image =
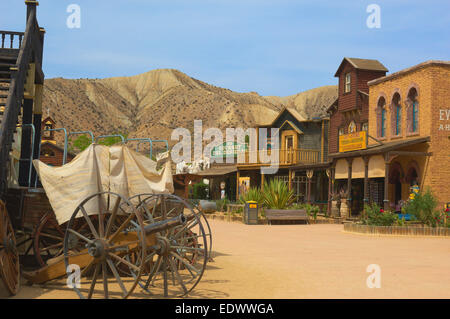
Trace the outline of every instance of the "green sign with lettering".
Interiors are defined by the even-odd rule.
[[[224,143],[213,148],[211,152],[211,157],[216,157],[214,158],[223,157],[237,157],[237,153],[248,151],[248,144],[244,144],[235,142],[224,142]]]

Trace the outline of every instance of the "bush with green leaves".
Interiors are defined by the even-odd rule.
[[[264,198],[263,194],[259,188],[255,187],[251,187],[251,188],[247,190],[247,191],[240,195],[239,199],[239,203],[244,204],[249,201],[254,201],[258,203],[261,207],[264,202]]]
[[[379,206],[375,203],[371,205],[365,205],[364,208],[367,218],[362,219],[362,223],[367,225],[378,226],[391,226],[398,223],[398,216],[395,212],[385,211]]]
[[[293,202],[295,198],[293,190],[289,190],[288,186],[285,182],[276,179],[272,179],[267,183],[264,184],[263,193],[264,201],[264,205],[270,209],[287,209]]]
[[[418,220],[424,224],[431,226],[435,225],[435,221],[436,209],[438,202],[429,188],[416,194],[414,198],[407,201],[405,206],[401,209],[407,214],[414,215]]]
[[[196,199],[207,199],[208,189],[208,185],[202,182],[200,182],[193,185],[193,198]]]
[[[216,203],[217,211],[221,212],[225,212],[227,209],[227,205],[229,204],[229,200],[227,198],[223,198],[225,199],[216,200]]]

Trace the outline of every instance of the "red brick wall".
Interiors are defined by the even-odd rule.
[[[46,156],[42,155],[40,156],[40,160],[46,164],[54,166],[62,166],[63,160],[63,151],[62,151],[55,147],[53,147],[47,144],[48,145],[42,145],[41,148],[41,154],[46,152],[48,150],[52,150],[55,154],[55,156]],[[74,157],[69,154],[67,156],[67,163],[71,161]]]

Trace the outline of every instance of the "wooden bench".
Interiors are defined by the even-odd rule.
[[[274,221],[304,221],[309,222],[309,217],[306,211],[307,210],[279,210],[273,209],[267,210],[266,208],[265,212],[266,218],[270,225]]]

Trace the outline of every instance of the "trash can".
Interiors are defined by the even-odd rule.
[[[255,201],[247,201],[244,208],[244,223],[248,225],[257,225],[258,223],[258,203]]]

